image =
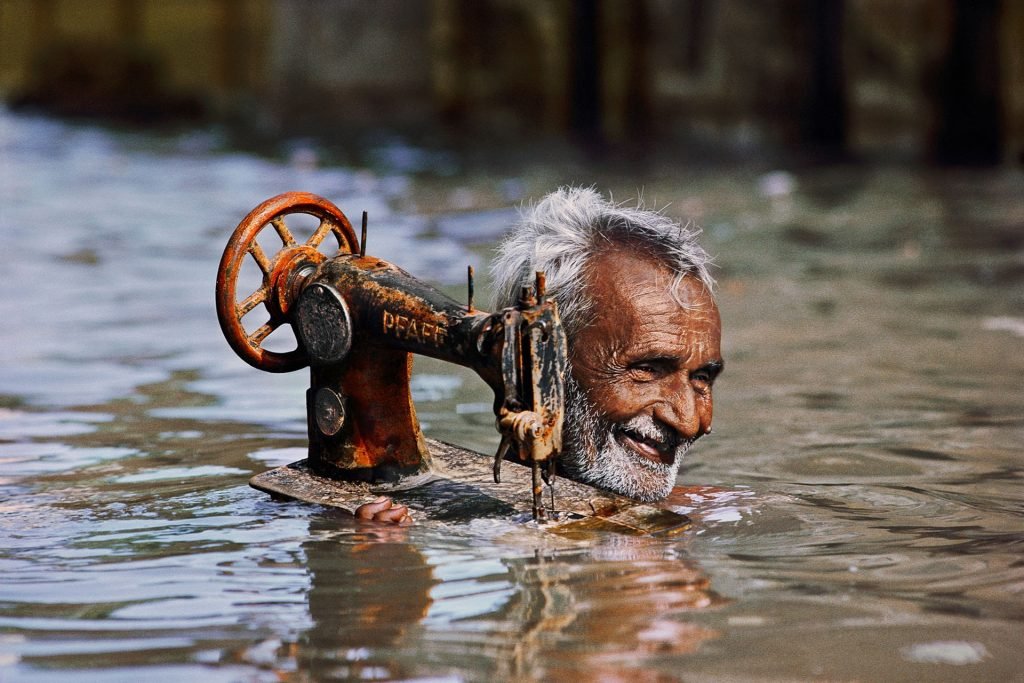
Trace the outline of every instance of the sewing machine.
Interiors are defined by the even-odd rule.
[[[567,480],[560,480],[558,505],[554,494],[556,463],[562,447],[566,342],[555,302],[546,296],[544,273],[536,273],[533,285],[523,288],[515,306],[491,314],[474,307],[472,269],[468,271],[467,303],[461,304],[390,263],[366,254],[367,221],[364,213],[360,240],[346,216],[331,202],[311,194],[291,192],[266,200],[241,221],[228,243],[218,270],[216,300],[219,323],[231,348],[250,365],[269,372],[289,372],[309,366],[311,381],[306,397],[309,442],[308,459],[255,476],[249,484],[272,495],[346,508],[350,510],[384,492],[429,513],[472,497],[497,504],[481,508],[515,515],[523,512],[522,489],[529,488],[532,519],[567,533],[601,527],[640,533],[677,530],[689,524],[685,516],[647,506]],[[413,354],[429,356],[473,369],[494,392],[494,411],[501,440],[494,459],[423,437],[409,388]],[[294,350],[279,353],[263,347],[267,337],[284,323],[292,326],[299,344]],[[239,273],[247,258],[252,258],[262,274],[262,284],[239,301]],[[320,221],[310,237],[300,245],[286,221],[299,213]],[[257,239],[266,229],[275,231],[282,248],[269,255]],[[265,323],[249,332],[242,319],[262,305],[268,314]],[[511,468],[503,481],[502,463],[507,459],[527,466]],[[320,248],[328,238],[339,247],[331,257]]]

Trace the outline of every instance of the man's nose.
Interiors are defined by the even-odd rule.
[[[695,390],[686,382],[681,386],[673,387],[667,391],[655,411],[655,418],[661,421],[673,429],[682,437],[686,439],[694,439],[706,433],[710,425],[704,425],[701,417]]]

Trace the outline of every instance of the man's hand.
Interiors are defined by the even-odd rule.
[[[413,520],[406,506],[402,505],[395,505],[390,498],[383,496],[371,502],[360,506],[355,511],[356,518],[363,520],[380,522],[401,525],[411,524]]]

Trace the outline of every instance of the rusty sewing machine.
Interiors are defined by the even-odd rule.
[[[461,304],[390,263],[366,254],[366,213],[359,241],[347,217],[333,203],[309,193],[289,192],[265,201],[242,220],[228,242],[218,270],[216,300],[219,323],[232,349],[251,366],[270,372],[288,372],[310,366],[311,380],[307,395],[308,459],[254,476],[249,484],[273,495],[352,510],[379,493],[408,498],[419,492],[423,511],[454,497],[494,501],[506,513],[525,514],[521,491],[530,488],[529,509],[533,519],[565,534],[592,529],[610,529],[635,534],[680,530],[689,524],[685,516],[644,505],[564,479],[559,485],[559,505],[554,495],[556,461],[562,447],[566,342],[555,302],[546,296],[544,273],[537,273],[533,287],[524,287],[516,305],[492,314],[474,308],[472,272],[470,268],[468,303]],[[410,389],[413,353],[472,368],[494,392],[494,411],[501,440],[493,462],[476,453],[422,436]],[[293,351],[277,352],[262,347],[267,337],[284,323],[292,326],[299,344]],[[240,269],[252,257],[262,273],[262,284],[240,301],[237,296]],[[320,222],[308,240],[298,243],[285,219],[303,213]],[[253,332],[246,332],[242,319],[262,304],[270,318]],[[265,230],[275,230],[282,247],[268,255],[256,238]],[[337,242],[337,252],[328,257],[319,248],[329,237]],[[528,466],[511,468],[502,482],[502,461],[513,460]],[[546,481],[552,495],[542,496]]]

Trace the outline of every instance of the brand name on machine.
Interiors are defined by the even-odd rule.
[[[386,310],[382,314],[383,333],[401,340],[414,340],[422,344],[429,344],[439,348],[445,344],[447,333],[444,327],[428,322],[420,321],[405,315],[392,313]]]

